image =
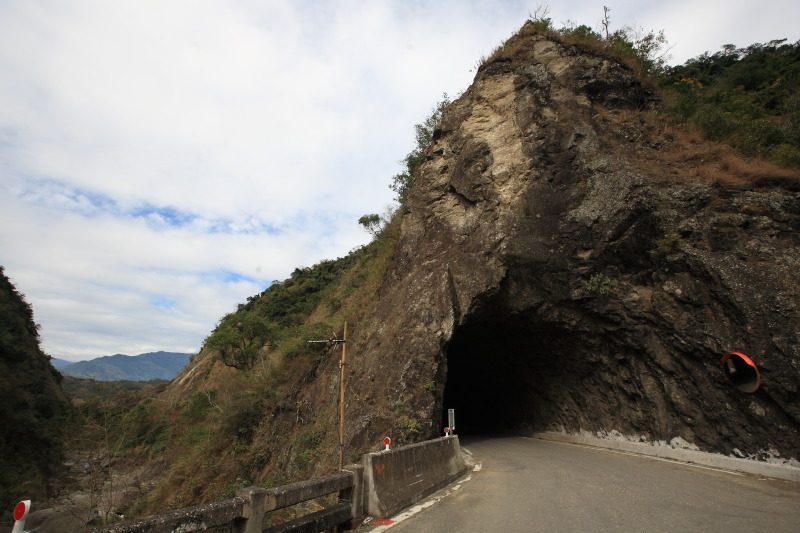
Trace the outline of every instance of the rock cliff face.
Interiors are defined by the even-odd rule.
[[[440,433],[443,409],[455,407],[459,432],[555,430],[617,431],[654,440],[680,437],[706,450],[754,454],[766,450],[800,458],[800,347],[800,195],[796,179],[735,181],[724,164],[717,175],[697,175],[701,160],[692,160],[686,144],[649,114],[654,98],[628,68],[609,58],[540,36],[527,25],[480,69],[472,86],[444,112],[442,125],[411,190],[398,245],[375,304],[358,326],[349,381],[348,440],[353,448],[366,448],[388,432],[402,440]],[[762,372],[763,388],[751,396],[735,390],[719,360],[733,350],[750,353]]]
[[[800,176],[759,162],[742,160],[726,147],[709,143],[660,119],[655,95],[628,67],[599,53],[537,34],[528,24],[479,69],[473,85],[446,110],[402,211],[377,241],[340,261],[307,269],[254,297],[230,320],[244,322],[260,312],[269,323],[264,337],[247,341],[261,347],[249,366],[227,367],[217,349],[206,346],[167,388],[150,421],[156,434],[172,423],[167,476],[150,500],[179,506],[214,497],[234,480],[270,484],[332,471],[338,465],[337,349],[306,350],[305,334],[317,339],[349,321],[345,461],[377,447],[387,433],[398,445],[440,434],[447,408],[454,408],[460,434],[551,430],[613,432],[652,441],[680,439],[706,450],[764,458],[768,455],[800,458],[800,290]],[[750,354],[760,369],[764,386],[754,394],[742,394],[729,379],[720,359],[731,350]],[[183,453],[197,446],[196,434],[210,435],[189,459]],[[220,458],[207,468],[208,456]]]

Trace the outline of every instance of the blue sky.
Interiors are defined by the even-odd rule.
[[[413,144],[413,124],[422,121],[443,92],[456,95],[470,84],[475,64],[521,25],[538,4],[515,1],[188,1],[73,1],[0,0],[0,227],[0,263],[33,306],[48,354],[74,360],[116,353],[139,353],[156,349],[195,352],[220,317],[295,268],[342,255],[369,239],[356,222],[361,214],[384,211],[391,203],[390,179]],[[799,39],[800,4],[794,1],[706,1],[644,2],[610,2],[613,29],[623,25],[666,30],[673,64],[728,43],[743,45],[779,38]],[[558,26],[568,20],[600,27],[602,2],[550,2],[550,14]]]

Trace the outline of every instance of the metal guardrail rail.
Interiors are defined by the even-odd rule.
[[[185,533],[199,531],[227,531],[233,533],[260,533],[264,531],[271,533],[306,532],[314,533],[346,523],[362,515],[363,505],[360,490],[363,471],[361,465],[353,465],[338,473],[314,479],[267,489],[259,487],[249,487],[238,491],[237,496],[230,499],[178,510],[134,521],[116,524],[93,530],[93,533],[170,533],[178,531]],[[307,501],[326,496],[338,492],[338,503],[316,512],[264,529],[264,521],[268,513],[293,506]]]

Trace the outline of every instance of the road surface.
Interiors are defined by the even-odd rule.
[[[431,506],[389,528],[391,533],[418,532],[465,533],[564,532],[575,531],[598,532],[748,532],[800,532],[800,485],[786,481],[767,479],[589,447],[521,437],[462,440],[462,447],[470,451],[481,466],[461,487]]]

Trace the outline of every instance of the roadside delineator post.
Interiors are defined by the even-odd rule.
[[[449,437],[451,432],[450,427],[445,427],[444,429],[445,437]]]
[[[383,443],[385,446],[384,452],[385,451],[390,451],[391,438],[387,436],[383,439]]]
[[[27,516],[30,510],[31,504],[30,500],[19,501],[14,508],[13,513],[13,517],[15,521],[12,531],[12,533],[25,533],[24,528]]]

